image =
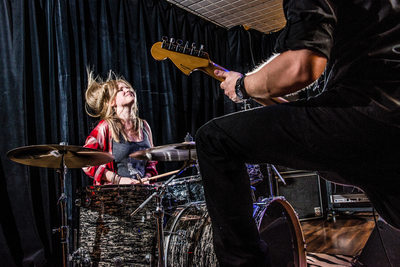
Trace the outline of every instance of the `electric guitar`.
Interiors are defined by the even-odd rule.
[[[151,54],[153,58],[159,61],[169,58],[175,65],[179,69],[186,75],[190,75],[194,71],[201,71],[214,78],[222,82],[224,79],[223,77],[219,77],[214,74],[214,70],[221,70],[226,72],[230,71],[211,61],[207,52],[205,52],[202,44],[199,49],[196,48],[194,42],[190,47],[188,41],[184,46],[182,40],[175,41],[172,37],[169,41],[167,37],[162,37],[163,41],[153,44],[151,50]],[[284,99],[279,97],[277,98],[272,98],[271,101],[266,102],[262,100],[254,99],[262,104],[267,105],[277,103],[283,103],[288,101]]]

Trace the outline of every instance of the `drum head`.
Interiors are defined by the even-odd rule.
[[[281,267],[295,266],[306,267],[305,242],[298,218],[290,204],[282,198],[275,198],[274,200],[265,200],[265,207],[261,208],[258,215],[256,215],[256,221],[258,225],[261,239],[267,243],[271,260],[271,265],[275,267]]]

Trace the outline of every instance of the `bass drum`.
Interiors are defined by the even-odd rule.
[[[175,266],[196,266],[201,267],[218,266],[216,256],[213,247],[211,221],[207,211],[205,203],[201,202],[202,203],[191,203],[187,205],[177,207],[171,218],[168,221],[165,227],[164,232],[165,240],[164,244],[166,262],[166,266],[170,267]]]
[[[254,204],[254,217],[259,230],[260,236],[268,245],[271,262],[271,266],[278,267],[283,267],[294,266],[305,267],[307,266],[305,249],[305,241],[299,220],[292,206],[282,197],[277,197],[270,199],[265,199],[260,203]]]
[[[167,223],[164,231],[165,237],[165,254],[167,266],[219,266],[217,260],[213,247],[211,221],[204,202],[200,202],[178,207]],[[306,267],[305,242],[299,221],[291,205],[282,197],[277,197],[272,199],[265,199],[260,203],[254,204],[254,218],[258,227],[261,239],[268,244],[271,261],[271,266],[278,267]]]

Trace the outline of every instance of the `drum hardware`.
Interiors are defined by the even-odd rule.
[[[177,232],[169,231],[164,231],[164,233],[172,235],[178,235],[182,237],[185,237],[186,239],[187,235],[185,231],[175,231]]]
[[[54,144],[48,145],[37,145],[21,147],[11,150],[7,152],[7,157],[12,160],[18,163],[30,166],[52,168],[56,169],[60,180],[60,196],[56,204],[60,206],[61,222],[61,226],[52,230],[53,233],[60,233],[60,241],[62,248],[62,257],[63,267],[70,266],[69,243],[68,239],[69,235],[69,229],[67,221],[67,211],[66,207],[67,197],[65,193],[65,178],[68,168],[79,168],[104,164],[113,160],[113,156],[110,154],[105,152],[83,147],[69,145],[65,142],[62,142],[58,145]]]
[[[285,181],[276,168],[273,164],[267,164],[268,181],[270,193],[270,197],[274,197],[273,182],[272,178],[274,177],[273,172],[275,172],[278,178],[286,185],[286,183]]]
[[[251,185],[250,187],[251,189],[251,195],[253,202],[256,202],[256,198],[255,194],[256,188],[255,187]]]
[[[287,185],[284,179],[274,165],[270,164],[270,165],[272,169],[275,173],[277,176],[281,181],[284,185]]]

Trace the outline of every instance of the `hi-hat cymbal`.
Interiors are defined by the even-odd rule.
[[[197,160],[197,155],[195,147],[195,142],[185,142],[179,143],[155,147],[144,150],[134,152],[134,153],[130,154],[130,157],[142,160],[168,161],[180,161],[193,160]]]
[[[98,150],[78,146],[49,144],[51,145],[35,145],[16,148],[7,152],[7,156],[14,161],[25,165],[50,168],[62,168],[62,159],[67,168],[78,168],[101,165],[109,162],[113,160],[113,156],[109,153]]]

